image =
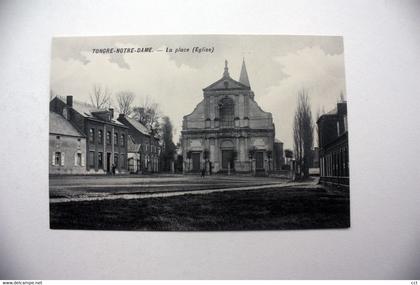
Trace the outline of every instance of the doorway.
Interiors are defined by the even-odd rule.
[[[261,152],[256,152],[256,168],[257,170],[261,170],[264,169],[264,152],[260,151]]]
[[[199,152],[194,152],[191,154],[192,162],[192,167],[193,165],[192,171],[197,172],[201,171],[200,170],[200,161],[201,153]]]
[[[222,169],[227,170],[230,165],[230,169],[233,170],[233,150],[222,150]]]
[[[106,169],[107,173],[110,173],[111,171],[111,153],[108,152],[107,154],[106,161],[107,161],[106,164]]]

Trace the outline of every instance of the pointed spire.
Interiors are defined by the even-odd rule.
[[[245,63],[245,59],[243,57],[243,61],[240,75],[239,82],[245,85],[250,87],[249,79],[248,76]]]
[[[225,66],[224,70],[223,77],[230,77],[228,69],[228,62],[229,61],[225,60]]]

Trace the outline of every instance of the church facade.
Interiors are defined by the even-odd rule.
[[[189,115],[184,116],[181,137],[181,143],[185,172],[198,172],[204,169],[208,172],[228,172],[267,173],[275,169],[274,149],[275,129],[271,113],[263,111],[254,99],[254,93],[251,88],[245,64],[243,60],[239,82],[230,77],[227,60],[222,78],[203,89],[203,99]]]

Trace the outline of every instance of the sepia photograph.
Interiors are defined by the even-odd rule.
[[[49,105],[49,205],[51,229],[100,230],[182,231],[281,230],[350,228],[350,195],[348,127],[343,38],[339,36],[245,35],[150,35],[146,36],[55,37],[52,41]]]
[[[241,280],[257,284],[274,280],[280,283],[373,283],[377,280],[415,285],[420,282],[420,164],[418,160],[420,133],[419,123],[420,89],[420,0],[391,1],[383,0],[363,1],[257,0],[146,1],[84,0],[0,0],[0,77],[2,153],[0,179],[0,283],[18,285],[29,284],[86,283],[146,284],[155,282],[232,283]]]

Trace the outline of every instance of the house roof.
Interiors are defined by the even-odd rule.
[[[51,134],[55,134],[71,136],[83,137],[83,135],[68,121],[61,115],[50,111],[49,120],[49,133]]]
[[[132,136],[129,135],[128,138],[127,151],[130,152],[139,152],[140,148],[140,144],[135,143],[135,142]]]
[[[86,103],[75,100],[74,99],[72,108],[81,115],[85,117],[94,119],[103,120],[102,118],[94,115],[95,113],[100,114],[100,113],[104,114],[110,111],[107,109],[99,109],[90,104]],[[115,119],[111,119],[110,122],[119,125],[123,126],[124,125]],[[56,97],[65,103],[66,103],[66,100],[60,96]]]
[[[335,107],[335,108],[326,113],[326,115],[333,115],[337,114],[337,107]]]
[[[326,113],[322,114],[316,121],[316,123],[317,123],[324,119],[329,118],[331,119],[332,118],[337,115],[337,107],[335,107],[335,108]]]
[[[130,124],[137,130],[141,133],[145,135],[150,136],[150,132],[148,128],[143,125],[143,124],[136,120],[128,117],[128,116],[123,117],[128,121],[129,125]]]

